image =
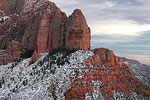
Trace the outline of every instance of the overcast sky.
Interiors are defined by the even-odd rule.
[[[150,64],[150,0],[51,0],[49,1],[55,2],[62,11],[66,12],[67,15],[70,15],[73,11],[73,10],[77,8],[81,9],[84,14],[91,29],[92,33],[91,32],[92,36],[91,44],[92,48],[100,48],[105,47],[103,48],[108,48],[114,51],[116,55],[121,56],[138,60],[143,63],[148,64]]]

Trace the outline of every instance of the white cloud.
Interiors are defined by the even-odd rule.
[[[74,5],[78,3],[80,1],[76,0],[50,0],[51,2],[55,2],[58,6],[69,5]]]
[[[142,33],[141,32],[149,31],[150,29],[150,24],[142,24],[135,22],[131,20],[123,20],[113,19],[109,19],[111,20],[100,21],[96,23],[91,25],[92,33],[93,34],[117,34],[121,35],[134,36],[138,36]]]
[[[118,35],[106,34],[102,34],[100,35],[96,35],[93,37],[92,35],[92,38],[91,43],[94,44],[102,44],[109,45],[123,43],[132,42],[137,40],[137,37],[135,36],[126,36]]]
[[[61,10],[65,11],[67,14],[68,15],[70,15],[73,11],[74,9],[78,8],[82,10],[85,14],[85,15],[90,16],[87,14],[89,14],[88,12],[96,10],[94,11],[97,11],[101,9],[109,8],[113,7],[118,3],[116,2],[104,0],[97,1],[85,0],[49,0],[53,2],[61,8]]]
[[[135,49],[137,50],[129,49],[127,50],[125,50],[125,52],[129,52],[132,53],[136,52],[136,54],[141,55],[142,54],[147,55],[145,54],[149,55],[150,55],[150,54],[149,50],[139,50]]]
[[[112,7],[116,5],[118,3],[110,1],[106,1],[105,3],[110,7]]]
[[[112,39],[114,38],[109,39],[108,37],[108,39],[104,39],[100,38],[101,39],[97,39],[91,40],[92,43],[105,44],[109,44],[110,45],[111,44],[122,43],[135,41],[135,39],[126,40],[128,39],[126,38],[124,39],[120,38],[116,38]]]
[[[141,3],[150,4],[150,0],[137,0],[137,2]]]
[[[144,45],[133,44],[130,44],[126,45],[120,45],[120,47],[144,47],[142,48],[146,47],[150,47],[150,45],[146,45],[142,44]],[[144,52],[145,52],[145,51],[144,50]],[[150,53],[150,52],[149,51],[149,53]]]
[[[98,9],[103,9],[112,7],[116,5],[118,3],[110,1],[104,1],[106,2],[101,2],[94,4],[89,4],[86,6]]]

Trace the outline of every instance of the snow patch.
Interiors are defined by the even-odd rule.
[[[4,22],[10,18],[10,16],[3,16],[5,17],[1,17],[0,20],[0,25],[4,23]]]
[[[5,52],[5,50],[0,49],[0,55],[3,55]]]

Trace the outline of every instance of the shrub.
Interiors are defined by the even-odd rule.
[[[34,50],[26,50],[23,54],[22,52],[21,58],[25,59],[28,58],[32,57],[32,56],[34,52]]]
[[[55,74],[56,68],[58,65],[60,68],[60,64],[61,66],[65,64],[65,63],[69,63],[68,58],[67,60],[67,56],[68,56],[72,53],[76,51],[77,50],[70,50],[63,48],[65,49],[60,48],[56,48],[58,49],[53,50],[50,52],[49,52],[48,56],[43,59],[43,60],[39,62],[39,66],[42,66],[46,61],[47,63],[47,65],[44,65],[42,71],[43,75],[44,74],[47,72],[44,70],[51,70],[49,71],[53,74]],[[58,53],[63,55],[60,57],[58,57],[54,54],[59,54]],[[57,66],[53,66],[56,64],[57,64]]]
[[[25,87],[28,83],[28,80],[26,78],[23,82],[23,84]]]

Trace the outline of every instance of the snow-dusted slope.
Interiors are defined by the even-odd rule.
[[[140,83],[134,84],[138,82],[133,76],[128,67],[124,66],[120,67],[106,66],[105,65],[99,66],[92,64],[92,62],[86,63],[90,58],[94,58],[95,54],[91,51],[77,50],[79,51],[72,51],[63,49],[59,50],[59,49],[53,51],[49,53],[42,54],[42,57],[38,61],[31,65],[29,65],[31,58],[25,59],[19,62],[9,63],[10,64],[0,66],[0,100],[73,100],[77,99],[86,100],[139,100],[149,100],[149,95],[142,95],[147,92]],[[136,92],[138,88],[139,89],[139,93]]]
[[[7,65],[1,66],[0,67],[0,100],[6,100],[4,99],[13,100],[52,100],[56,98],[59,100],[63,100],[65,99],[65,95],[64,94],[66,93],[70,86],[70,78],[74,78],[74,72],[73,68],[84,67],[85,67],[78,63],[82,63],[84,60],[93,55],[94,54],[90,51],[84,51],[80,50],[68,55],[64,56],[64,53],[60,52],[53,55],[49,55],[40,61],[37,62],[41,62],[36,66],[36,64],[29,65],[30,57],[29,59],[25,59],[22,61],[18,63],[11,63]],[[57,62],[61,62],[60,64]]]
[[[144,84],[150,87],[150,66],[142,64],[139,62],[135,60],[128,59],[124,58],[123,61],[131,68],[135,75],[135,77],[136,77]]]
[[[134,65],[130,64],[129,65],[129,66],[132,70],[134,72],[135,76],[136,77],[144,84],[150,87],[150,67],[146,66],[145,66],[142,64],[132,64]]]

